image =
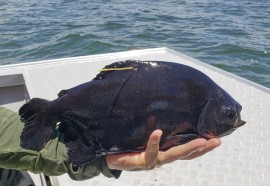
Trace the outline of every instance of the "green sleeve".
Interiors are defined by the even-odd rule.
[[[37,151],[29,150],[25,149],[20,146],[20,135],[23,128],[23,124],[20,120],[20,117],[16,113],[6,109],[0,106],[0,167],[8,169],[15,169],[23,171],[29,171],[35,173],[43,173],[49,176],[56,176],[68,173],[70,177],[75,180],[82,180],[89,179],[100,174],[101,173],[107,177],[111,177],[118,178],[122,172],[118,170],[109,170],[106,161],[104,157],[101,157],[79,168],[75,168],[68,162],[67,155],[67,150],[65,146],[61,141],[63,141],[63,136],[56,129],[51,140],[46,144],[45,148],[38,152]]]

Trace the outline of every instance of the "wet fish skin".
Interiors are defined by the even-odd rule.
[[[109,71],[102,71],[91,81],[59,93],[59,98],[52,101],[35,98],[21,108],[19,112],[25,125],[21,138],[21,145],[26,148],[37,150],[42,149],[51,136],[57,122],[61,122],[59,130],[65,134],[66,144],[70,161],[76,165],[82,165],[102,155],[115,153],[140,151],[144,150],[149,137],[153,130],[160,128],[163,132],[160,145],[162,151],[174,146],[185,143],[196,138],[203,137],[207,139],[226,135],[245,123],[240,118],[241,105],[207,76],[201,72],[188,66],[176,63],[155,61],[125,61],[114,63],[105,67]],[[43,130],[39,131],[41,126]]]

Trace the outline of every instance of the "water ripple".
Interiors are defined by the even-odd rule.
[[[143,48],[165,46],[183,53],[266,86],[270,87],[270,24],[269,20],[270,10],[270,1],[262,0],[258,2],[252,1],[191,0],[179,1],[174,0],[162,1],[130,1],[126,0],[114,1],[92,1],[80,0],[76,1],[66,0],[58,0],[54,1],[44,0],[39,2],[32,0],[26,0],[0,1],[0,64],[10,64],[31,61],[112,52]]]

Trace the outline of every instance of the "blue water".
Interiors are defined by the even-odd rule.
[[[6,1],[0,0],[0,64],[10,64],[48,59],[105,53],[157,47],[168,47],[197,59],[268,87],[270,87],[270,0],[253,1],[217,0],[169,0],[163,1],[143,0],[131,1],[126,0],[114,1],[100,1],[96,0],[92,1],[80,0],[76,1],[66,0],[45,0],[41,1],[31,0],[12,0]]]

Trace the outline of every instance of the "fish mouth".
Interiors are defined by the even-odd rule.
[[[218,133],[214,131],[212,132],[206,132],[203,134],[203,138],[204,137],[208,139],[215,138],[225,137],[223,136],[230,135],[232,133],[238,128],[244,125],[245,123],[246,125],[246,121],[244,121],[240,119],[238,120],[237,120],[231,129],[227,130],[221,134],[215,134]]]
[[[246,125],[246,121],[241,120],[237,122],[236,128],[243,126],[245,123]]]
[[[242,120],[241,119],[240,113],[238,113],[234,123],[233,126],[235,128],[237,128],[242,126],[247,122]]]
[[[244,125],[245,123],[246,125],[246,122],[240,119],[237,119],[234,124],[234,125],[229,128],[228,127],[230,126],[225,127],[227,128],[222,128],[224,129],[217,131],[219,130],[208,131],[204,131],[202,136],[206,138],[206,139],[217,138],[223,137],[231,134],[232,133],[238,128]]]
[[[206,139],[219,138],[229,135],[235,131],[238,128],[246,124],[246,121],[241,120],[241,117],[239,112],[234,118],[234,122],[233,122],[229,125],[221,124],[223,125],[216,125],[208,129],[203,127],[201,131],[199,131],[200,135]]]

